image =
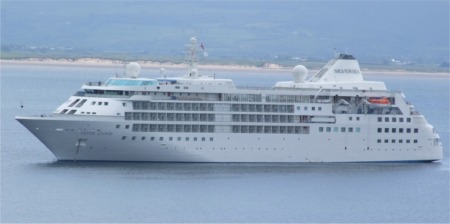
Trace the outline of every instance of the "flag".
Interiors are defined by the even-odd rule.
[[[205,49],[203,43],[201,43],[200,47],[204,50]]]

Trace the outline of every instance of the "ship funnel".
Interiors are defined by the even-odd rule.
[[[136,78],[138,77],[141,70],[141,66],[136,62],[132,62],[126,65],[126,77],[132,78]]]
[[[297,83],[302,83],[304,82],[307,75],[308,75],[308,71],[306,67],[302,65],[298,65],[294,67],[292,71],[292,74],[294,78],[294,82]]]

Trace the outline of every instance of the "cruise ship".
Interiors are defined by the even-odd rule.
[[[294,66],[292,80],[276,82],[272,88],[260,89],[238,88],[232,80],[200,75],[197,68],[198,43],[195,38],[191,38],[189,68],[185,75],[180,77],[163,77],[155,79],[139,77],[140,65],[134,62],[127,64],[124,77],[113,76],[104,82],[89,82],[82,85],[81,89],[49,115],[19,116],[15,118],[32,133],[53,153],[57,160],[84,161],[137,161],[160,162],[375,162],[398,161],[433,161],[443,159],[443,150],[439,135],[423,116],[416,111],[411,103],[407,102],[402,92],[388,90],[383,82],[364,80],[358,61],[352,55],[341,54],[327,63],[320,71],[309,77],[307,69],[301,65]]]

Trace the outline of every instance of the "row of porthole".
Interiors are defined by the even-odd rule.
[[[192,141],[200,141],[204,142],[207,140],[206,137],[192,137]],[[151,141],[155,141],[159,140],[160,141],[164,141],[164,137],[161,137],[157,138],[153,136],[149,137],[150,142]],[[145,141],[147,138],[146,136],[142,136],[140,139],[141,141]],[[175,141],[175,138],[173,137],[168,137],[168,141]],[[183,138],[182,137],[178,137],[177,136],[176,141],[182,141]],[[184,141],[190,141],[191,138],[190,137],[186,137],[185,136]],[[132,135],[131,140],[135,140],[139,139],[135,136],[133,136]],[[122,136],[121,140],[126,140],[127,138],[127,136]],[[209,141],[214,141],[214,139],[213,137],[209,137]]]
[[[384,143],[404,143],[403,140],[404,139],[398,139],[398,142],[397,139],[391,139],[391,141],[388,140],[390,139],[384,139]],[[405,142],[406,143],[408,144],[412,142],[411,141],[410,139],[406,139]],[[382,139],[377,139],[377,143],[381,143],[383,142]],[[415,139],[414,138],[413,143],[418,143],[418,141],[419,140]]]

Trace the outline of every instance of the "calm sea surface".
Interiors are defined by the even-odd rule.
[[[18,115],[49,114],[87,81],[103,81],[117,73],[123,73],[119,68],[37,66],[1,65],[1,222],[181,222],[423,222],[432,223],[449,221],[449,77],[443,77],[402,75],[394,76],[367,74],[365,79],[385,81],[389,89],[403,91],[406,96],[437,130],[440,134],[444,145],[445,160],[433,163],[379,163],[319,164],[233,164],[164,163],[57,162],[51,153],[30,133],[13,118]],[[276,81],[291,80],[290,73],[216,71],[216,78],[233,78],[239,86],[271,86]],[[154,78],[159,76],[159,69],[142,69],[142,76]],[[178,75],[184,71],[167,69],[168,77],[172,73]],[[214,75],[211,70],[205,74]]]

